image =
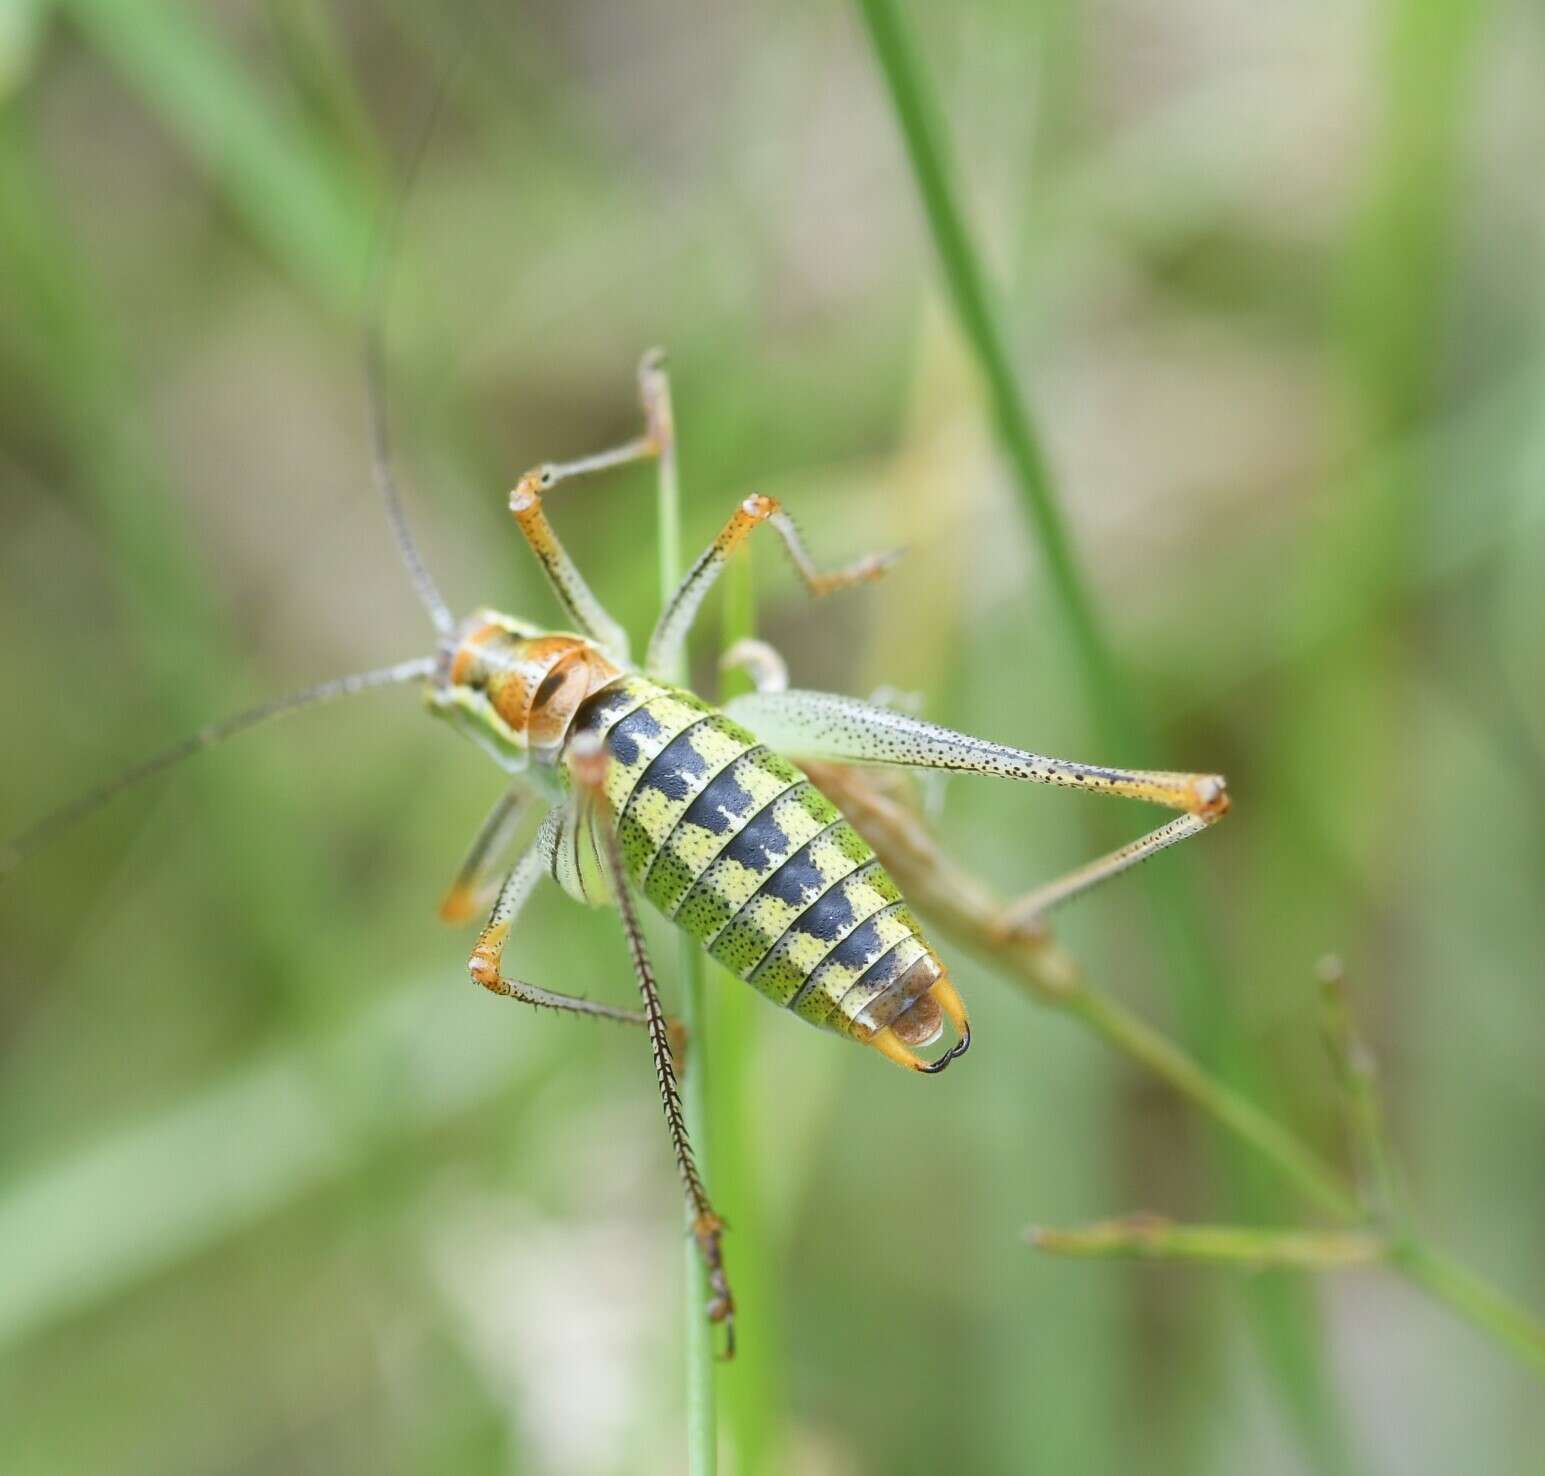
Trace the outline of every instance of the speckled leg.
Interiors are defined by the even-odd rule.
[[[736,550],[762,523],[770,524],[779,535],[789,557],[809,593],[817,597],[881,577],[900,555],[896,551],[866,556],[836,571],[821,571],[812,560],[792,519],[774,498],[754,494],[743,501],[716,538],[692,566],[662,612],[648,646],[644,668],[652,674],[667,676],[678,668],[689,632],[703,601]]]
[[[580,630],[626,664],[629,657],[629,641],[623,628],[605,609],[578,570],[546,518],[542,496],[566,480],[660,457],[674,439],[669,386],[662,352],[653,349],[641,360],[638,377],[645,424],[643,434],[617,447],[565,463],[544,463],[523,474],[510,495],[509,508],[564,608]]]
[[[696,1164],[682,1107],[668,1023],[662,1009],[656,977],[643,934],[605,786],[607,763],[605,744],[595,734],[581,734],[570,744],[569,767],[577,788],[593,808],[591,826],[618,910],[643,1004],[663,1112],[691,1218],[690,1230],[704,1266],[710,1296],[705,1311],[710,1322],[725,1326],[724,1359],[735,1357],[735,1306],[722,1255],[723,1222],[714,1209]]]
[[[1040,914],[1118,874],[1154,854],[1211,826],[1226,813],[1230,802],[1222,776],[1181,772],[1126,770],[1076,763],[1024,751],[963,734],[891,709],[832,694],[798,691],[764,691],[730,701],[726,713],[749,728],[765,743],[798,757],[841,762],[970,772],[1144,800],[1186,813],[1143,837],[1030,892],[1004,910],[1003,932],[1030,930]]]
[[[1027,893],[1005,906],[996,924],[996,931],[1003,937],[1035,932],[1040,919],[1046,912],[1122,873],[1160,851],[1208,828],[1218,817],[1205,818],[1197,814],[1184,814],[1140,838]]]

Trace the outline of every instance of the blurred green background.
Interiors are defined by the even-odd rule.
[[[386,320],[394,426],[426,555],[454,603],[557,616],[504,508],[518,470],[632,435],[634,361],[653,342],[671,351],[691,548],[751,489],[782,497],[829,560],[903,542],[911,553],[886,584],[811,607],[775,554],[756,554],[757,617],[807,687],[915,692],[935,720],[1077,759],[1226,772],[1237,800],[1228,824],[1059,916],[1057,932],[1097,985],[1161,1026],[1340,1166],[1348,1161],[1335,1080],[1316,1032],[1315,960],[1339,953],[1373,1050],[1416,1216],[1433,1241],[1545,1312],[1545,908],[1545,194],[1545,21],[1523,0],[1383,0],[1367,5],[981,3],[904,7],[948,125],[952,176],[1001,294],[1001,313],[1097,603],[1151,730],[1152,751],[1110,753],[946,301],[893,113],[856,11],[839,4],[479,4],[10,0],[0,10],[0,833],[234,705],[429,647],[370,486],[358,323],[371,241],[440,89],[447,97],[406,206]],[[684,1468],[680,1198],[639,1040],[480,996],[433,906],[500,782],[485,760],[397,691],[290,718],[112,806],[0,887],[0,1463],[7,1473],[675,1472]],[[745,1357],[718,1377],[726,1470],[747,1473],[1537,1471],[1545,1434],[1538,1374],[1408,1284],[1376,1270],[1325,1277],[1051,1259],[1020,1232],[1149,1208],[1182,1219],[1315,1226],[1322,1218],[1155,1081],[967,956],[953,954],[978,1044],[947,1076],[920,1082],[715,980],[707,1059]],[[935,820],[949,852],[1008,894],[1145,827],[1142,809],[957,778]],[[563,490],[552,516],[597,588],[641,640],[656,607],[652,481],[645,471]],[[544,890],[513,953],[527,977],[621,1001],[632,991],[616,926]],[[696,673],[713,683],[713,606]],[[669,993],[676,951],[654,933]]]

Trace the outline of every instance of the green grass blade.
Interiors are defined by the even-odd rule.
[[[998,435],[1008,456],[1058,603],[1063,609],[1089,683],[1089,697],[1102,714],[1102,726],[1115,735],[1134,738],[1138,726],[1134,708],[1117,668],[1054,490],[1046,457],[1020,388],[1000,326],[1001,320],[957,202],[942,142],[944,132],[933,97],[924,82],[914,46],[891,0],[858,0],[904,140],[956,315],[984,378]]]
[[[692,1476],[712,1476],[717,1469],[718,1440],[712,1331],[704,1313],[708,1298],[706,1272],[691,1233],[685,1237],[685,1367],[688,1468]],[[698,942],[683,931],[678,938],[678,960],[683,1020],[690,1038],[687,1068],[682,1075],[681,1088],[684,1116],[701,1176],[711,1195],[715,1186],[709,1116],[708,1062],[711,1055],[705,994],[705,960]],[[659,458],[657,528],[660,608],[664,609],[682,576],[680,485],[673,423],[668,403],[664,414],[665,442]],[[685,670],[669,674],[684,683]]]
[[[295,119],[272,107],[236,59],[224,51],[193,10],[155,0],[61,0],[61,5],[88,39],[142,96],[146,105],[208,172],[253,234],[295,277],[334,308],[348,313],[360,299],[375,213],[361,177],[315,144]]]
[[[720,1388],[728,1442],[738,1476],[757,1476],[786,1469],[786,1457],[778,1438],[785,1419],[786,1384],[774,1256],[763,1212],[763,1176],[756,1171],[755,1146],[768,1104],[758,1100],[751,1069],[765,1006],[757,994],[720,965],[708,965],[713,996],[713,1061],[711,1103],[716,1134],[715,1175],[723,1210],[731,1222],[735,1291],[746,1329],[734,1366],[727,1371]],[[723,577],[722,650],[756,634],[755,599],[749,546],[743,546],[732,558]],[[751,687],[743,672],[726,672],[719,693],[721,701]]]
[[[942,122],[909,35],[893,0],[858,0],[906,149],[959,325],[986,384],[997,434],[1010,463],[1053,590],[1077,653],[1102,740],[1114,754],[1154,752],[1136,701],[1115,657],[1081,570],[1054,490],[1050,471],[1008,351],[984,271],[960,209],[946,156]],[[1202,911],[1184,867],[1168,866],[1150,871],[1149,894],[1189,1038],[1204,1062],[1225,1073],[1231,1085],[1259,1095],[1262,1079],[1227,1011],[1227,997],[1201,928]],[[1320,1350],[1314,1310],[1302,1286],[1281,1278],[1262,1278],[1253,1291],[1263,1348],[1277,1373],[1301,1436],[1323,1466],[1345,1471],[1352,1467]],[[1221,1149],[1233,1207],[1242,1219],[1281,1219],[1281,1190],[1227,1144]]]

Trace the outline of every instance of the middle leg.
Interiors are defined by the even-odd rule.
[[[482,824],[457,873],[441,902],[439,911],[442,921],[454,924],[470,921],[481,909],[490,905],[497,895],[492,883],[495,876],[494,866],[505,849],[512,841],[526,813],[530,796],[524,786],[515,785],[502,795]]]
[[[662,612],[649,642],[645,663],[648,672],[667,675],[678,669],[688,635],[703,601],[728,563],[730,557],[760,525],[768,522],[779,535],[790,559],[810,595],[817,597],[881,577],[899,556],[899,551],[868,555],[840,569],[822,572],[811,559],[795,524],[776,499],[759,494],[746,497],[718,535],[690,569]]]
[[[544,858],[539,844],[531,845],[510,873],[501,888],[496,902],[469,960],[469,971],[474,982],[494,994],[544,1008],[639,1026],[648,1025],[645,1014],[550,990],[504,974],[503,955],[514,924],[544,871]]]

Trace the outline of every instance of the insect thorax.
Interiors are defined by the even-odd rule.
[[[534,758],[540,764],[556,763],[581,703],[621,675],[621,670],[594,643],[578,635],[540,631],[499,612],[484,609],[467,618],[441,650],[439,664],[429,696],[430,708],[453,722],[493,755],[502,766],[516,773],[527,769]]]

